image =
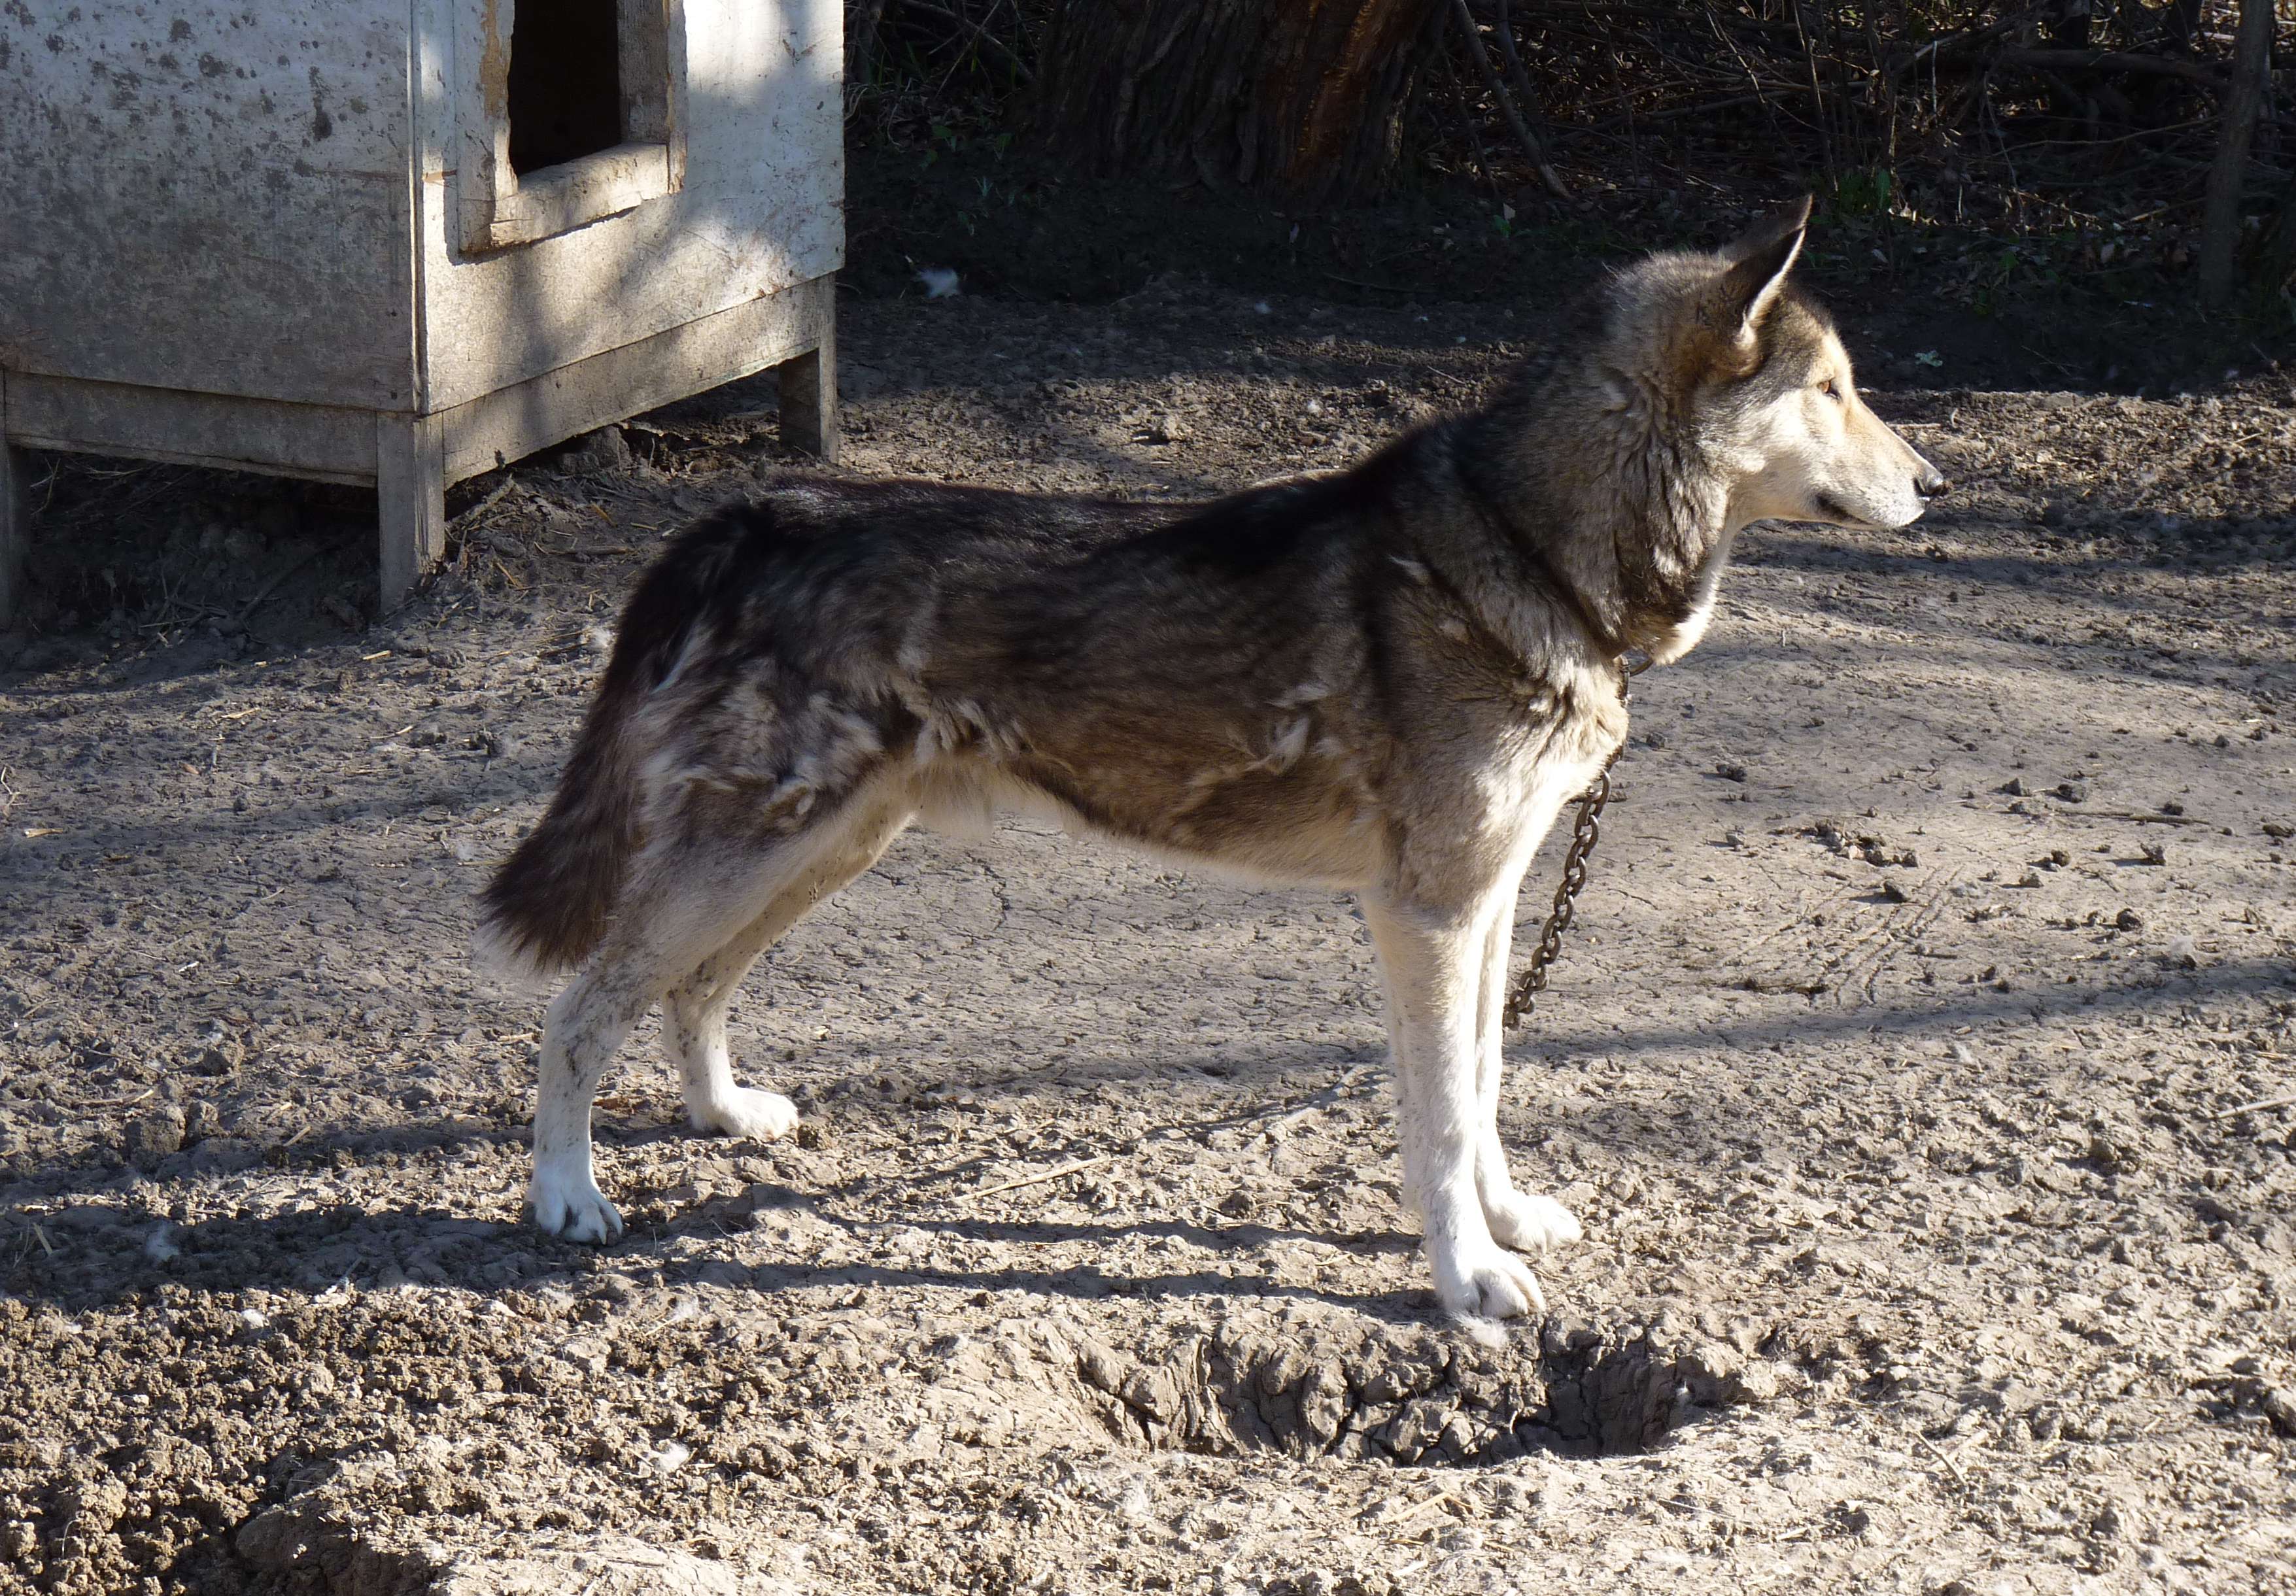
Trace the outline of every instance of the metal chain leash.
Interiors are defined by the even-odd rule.
[[[1587,862],[1600,838],[1599,818],[1611,793],[1610,773],[1623,751],[1624,741],[1608,757],[1578,802],[1576,822],[1552,907],[1529,964],[1512,985],[1502,1013],[1505,1028],[1515,1029],[1532,1016],[1537,997],[1546,990],[1548,968],[1558,955],[1561,941],[1575,919],[1575,900],[1586,883]],[[1630,702],[1630,679],[1649,665],[1648,657],[1636,652],[1619,659],[1619,698],[1622,708]]]

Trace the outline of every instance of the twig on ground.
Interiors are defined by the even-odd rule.
[[[2296,1106],[2296,1093],[2288,1093],[2243,1103],[2211,1113],[2210,1117],[2216,1119],[2230,1118],[2244,1113],[2263,1111]]]
[[[1108,1154],[1072,1162],[993,1186],[958,1194],[958,1201],[972,1200],[1050,1181],[1112,1162],[1115,1155]]]
[[[1034,83],[1034,74],[1020,56],[1001,40],[987,31],[988,22],[994,8],[976,25],[947,8],[921,0],[898,0],[906,9],[943,20],[961,29],[972,26],[971,45],[987,48],[1005,62],[1022,83]]]
[[[275,573],[263,584],[241,609],[234,619],[234,626],[242,626],[252,613],[283,582],[316,560],[324,550],[324,544],[319,544],[310,549]]]
[[[484,498],[452,519],[456,525],[471,522],[500,502],[518,485],[517,479],[512,475],[506,474],[503,481],[496,486]]]
[[[1964,1489],[1968,1488],[1969,1481],[1965,1473],[1954,1459],[1931,1443],[1925,1436],[1915,1431],[1915,1437],[1917,1444],[1948,1469],[1956,1482]]]

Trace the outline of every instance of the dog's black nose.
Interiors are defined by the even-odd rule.
[[[1918,495],[1924,501],[1933,500],[1949,491],[1953,485],[1933,468],[1926,468],[1917,479],[1915,487]]]

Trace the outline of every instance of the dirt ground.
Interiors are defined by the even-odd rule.
[[[378,622],[358,496],[156,467],[67,463],[47,493],[33,624],[0,644],[0,1589],[92,1592],[2249,1592],[2296,1585],[2296,387],[2272,369],[2169,399],[1970,386],[1915,330],[1854,332],[1877,403],[1964,487],[1903,535],[1767,528],[1751,539],[1702,649],[1637,685],[1635,733],[1574,937],[1516,1062],[1501,1120],[1522,1179],[1578,1211],[1588,1239],[1543,1267],[1554,1316],[1493,1344],[1439,1323],[1399,1198],[1374,970],[1351,904],[1324,894],[1237,890],[1019,823],[980,846],[914,832],[760,967],[734,1027],[745,1080],[791,1092],[807,1121],[776,1146],[691,1138],[648,1030],[603,1096],[599,1158],[631,1233],[603,1253],[542,1239],[517,1223],[539,999],[484,984],[464,961],[473,888],[542,805],[635,571],[683,516],[775,470],[770,383],[742,384],[459,493],[455,565],[411,608]],[[1349,460],[1415,418],[1469,400],[1539,329],[1499,306],[1367,309],[1162,282],[1103,307],[848,297],[843,324],[848,471],[1178,496]],[[1549,850],[1521,904],[1535,932],[1557,861]]]

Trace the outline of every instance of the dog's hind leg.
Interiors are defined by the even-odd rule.
[[[1477,1087],[1478,1133],[1475,1171],[1477,1191],[1493,1239],[1503,1246],[1533,1253],[1579,1239],[1582,1232],[1573,1215],[1552,1198],[1515,1190],[1497,1129],[1497,1112],[1504,1076],[1504,1007],[1508,983],[1514,892],[1508,892],[1490,921],[1486,940],[1479,1017]]]
[[[540,1054],[529,1205],[540,1229],[574,1240],[603,1242],[621,1233],[622,1220],[595,1184],[589,1128],[592,1102],[600,1079],[634,1024],[659,1000],[759,923],[792,895],[802,906],[818,899],[815,880],[821,862],[837,857],[849,824],[844,805],[791,834],[764,839],[709,826],[688,839],[663,845],[636,863],[622,894],[620,914],[589,962],[552,1004]]]
[[[807,837],[809,858],[775,893],[767,910],[669,990],[664,1000],[664,1043],[678,1068],[688,1116],[697,1130],[763,1141],[777,1140],[794,1127],[798,1113],[787,1096],[739,1085],[734,1080],[726,1035],[726,1012],[734,993],[757,959],[811,910],[871,866],[910,821],[911,807],[896,794],[876,801],[854,804]]]
[[[589,1118],[596,1086],[625,1036],[661,993],[663,961],[650,957],[650,950],[617,931],[550,1006],[539,1060],[529,1207],[539,1229],[577,1241],[603,1242],[619,1237],[623,1229],[621,1217],[595,1185]]]
[[[1365,914],[1383,970],[1398,1079],[1405,1184],[1418,1208],[1439,1301],[1455,1314],[1505,1318],[1545,1310],[1543,1294],[1529,1266],[1495,1242],[1477,1187],[1480,1134],[1479,1054],[1490,920],[1510,898],[1493,893],[1476,904],[1435,911],[1365,899]]]

